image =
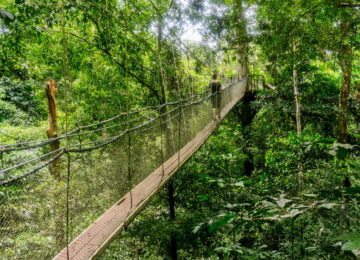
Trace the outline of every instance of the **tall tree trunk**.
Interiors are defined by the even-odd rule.
[[[301,123],[301,107],[298,87],[298,83],[296,61],[296,55],[297,47],[295,41],[293,44],[293,53],[294,57],[293,68],[293,85],[295,98],[296,108],[296,123],[297,133],[300,138],[301,135],[301,130],[302,132]]]
[[[157,49],[160,56],[161,54],[162,46],[163,26],[163,22],[161,18],[159,16],[157,30],[158,30],[157,45]],[[164,104],[165,104],[167,100],[166,97],[166,93],[165,86],[163,83],[163,78],[161,68],[159,68],[159,80],[161,95],[161,103]],[[159,66],[161,61],[159,57]]]
[[[242,1],[235,1],[236,9],[236,19],[238,19],[238,27],[236,31],[236,35],[238,44],[238,51],[237,55],[238,67],[238,78],[242,78],[246,77],[249,73],[248,54],[248,37],[246,29],[246,22],[244,14],[244,10],[242,5]]]
[[[48,101],[49,119],[49,127],[46,131],[48,138],[50,139],[58,137],[57,117],[56,108],[56,98],[55,96],[57,92],[57,88],[56,88],[54,80],[50,80],[46,85],[46,93]],[[58,166],[59,160],[55,160],[49,164],[49,170],[51,174],[54,178],[58,180],[59,178],[59,173]],[[60,146],[60,142],[61,141],[57,140],[55,141],[50,143],[50,148],[51,152],[58,150]],[[54,153],[51,157],[55,157],[58,153]]]
[[[353,57],[351,45],[350,44],[349,33],[350,21],[342,20],[340,24],[342,33],[342,43],[338,56],[343,76],[342,81],[342,85],[340,90],[339,105],[339,124],[338,143],[348,143],[347,119],[348,103],[352,74],[352,61]],[[347,209],[345,201],[344,192],[344,188],[343,186],[342,195],[342,203],[340,208],[339,221],[339,233],[344,233],[346,228],[347,213]],[[344,185],[345,187],[345,181],[349,179],[345,175]]]
[[[55,182],[54,185],[54,189],[52,192],[53,202],[53,208],[55,219],[55,242],[58,249],[62,249],[65,244],[64,221],[63,222],[64,214],[63,216],[64,208],[61,202],[62,190],[61,185],[59,185],[61,179],[60,176],[59,158],[49,163],[49,170]],[[56,97],[55,97],[57,90],[54,80],[50,80],[46,85],[46,93],[48,101],[49,117],[49,127],[46,131],[48,138],[50,139],[58,137],[57,117],[56,108]],[[52,152],[58,150],[60,146],[60,142],[61,141],[57,140],[50,143],[50,151]],[[55,152],[52,157],[56,156],[59,152]]]
[[[168,185],[168,190],[169,198],[168,196],[169,201],[170,219],[172,223],[175,221],[175,206],[174,187],[173,180],[170,180],[169,184]],[[176,260],[177,258],[177,242],[175,234],[172,231],[170,241],[170,250],[171,258],[172,260]]]
[[[297,61],[296,57],[297,53],[297,45],[295,40],[293,40],[293,67],[292,71],[294,95],[295,96],[296,112],[296,125],[297,133],[298,137],[301,137],[302,128],[301,125],[301,109],[300,96],[298,88],[298,80]],[[302,159],[300,154],[299,152],[298,159],[298,188],[301,192],[303,185],[303,170]]]
[[[360,88],[358,80],[356,83],[355,81],[355,102],[360,104]],[[355,118],[356,124],[356,130],[359,131],[360,117],[360,116],[358,113]]]
[[[239,79],[246,77],[249,73],[248,60],[247,54],[245,53],[247,48],[243,46],[244,47],[239,47],[239,51],[237,55],[238,67],[238,75]]]
[[[338,58],[339,58],[339,61],[343,75],[342,84],[340,92],[339,107],[339,126],[338,143],[347,143],[348,141],[347,120],[348,100],[351,82],[352,74],[352,60],[353,58],[352,49],[349,43],[347,43],[349,32],[350,22],[346,21],[341,21],[341,28],[343,35],[344,39],[344,43],[341,47]]]
[[[165,160],[169,159],[175,150],[176,149],[172,149],[171,140],[172,135],[170,126],[171,122],[167,122],[162,125],[165,137]],[[174,185],[171,179],[168,185],[169,203],[170,219],[172,223],[175,221],[175,206],[174,189]],[[172,232],[170,235],[170,255],[173,260],[177,259],[177,242],[175,234]],[[162,46],[163,26],[163,22],[160,16],[159,18],[158,23],[158,28],[157,47],[159,55],[161,55]],[[167,102],[166,93],[166,87],[163,80],[162,70],[160,66],[159,71],[159,80],[161,91],[161,101],[162,105]],[[161,113],[165,113],[168,111],[167,106],[165,106],[161,109]],[[167,121],[169,116],[165,116],[162,120]],[[162,63],[159,57],[159,65]]]

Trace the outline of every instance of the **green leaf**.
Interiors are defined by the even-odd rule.
[[[225,4],[230,5],[231,4],[231,0],[225,0]]]
[[[263,201],[262,202],[264,206],[264,207],[271,208],[276,208],[276,204],[273,203],[265,200]]]
[[[15,19],[14,18],[14,17],[11,13],[7,11],[3,8],[0,8],[0,14],[1,14],[3,18],[7,18],[6,17],[10,19],[11,20]]]
[[[280,198],[280,199],[276,201],[276,202],[280,208],[284,208],[286,203],[284,199],[285,198]]]
[[[244,187],[244,182],[242,181],[240,181],[236,183],[231,184],[234,186],[240,187]]]
[[[280,198],[279,199],[275,199],[276,202],[280,208],[284,208],[286,204],[287,203],[291,201],[291,200],[286,199],[284,196],[285,195],[280,195]]]
[[[202,202],[208,200],[209,200],[210,196],[206,194],[204,195],[200,195],[199,198],[200,202]]]
[[[305,194],[302,196],[313,198],[317,197],[316,196],[315,194]]]
[[[198,232],[203,224],[203,223],[200,224],[194,227],[193,231],[192,232],[193,234],[194,232],[194,234]]]
[[[353,250],[360,249],[360,239],[356,240],[355,240],[347,242],[342,246],[342,250],[351,250],[349,251]]]
[[[321,204],[317,207],[322,208],[331,209],[336,206],[340,206],[338,204],[334,203],[323,203],[325,204]]]
[[[213,223],[212,224],[209,229],[209,232],[212,233],[219,228],[225,225],[231,220],[236,217],[236,214],[228,214],[222,217],[217,221]]]
[[[347,234],[342,234],[337,236],[332,239],[335,240],[346,240],[344,241],[353,240],[360,240],[360,234],[358,233],[345,233]]]

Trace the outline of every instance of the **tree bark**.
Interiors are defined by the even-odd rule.
[[[239,79],[246,77],[249,74],[248,59],[247,55],[245,53],[246,47],[240,47],[237,55],[238,67],[238,75]]]
[[[301,125],[301,108],[300,97],[298,87],[298,81],[297,74],[298,76],[296,65],[296,57],[295,59],[297,48],[295,41],[293,44],[293,53],[294,57],[293,68],[293,84],[294,92],[296,107],[296,123],[297,133],[300,138],[301,134],[302,128]]]
[[[173,223],[175,220],[175,204],[174,191],[174,187],[173,180],[170,180],[169,185],[168,183],[169,205],[170,215],[170,219]],[[177,242],[175,234],[173,232],[171,233],[170,250],[171,258],[172,260],[176,260],[177,258]]]
[[[163,31],[162,33],[163,23],[161,17],[159,17],[158,22],[157,31],[158,29],[157,45],[158,55],[161,55],[162,45],[162,41]],[[161,104],[165,104],[167,102],[165,85],[163,83],[163,77],[161,69],[161,66],[159,69],[159,80],[161,95]],[[161,62],[160,58],[159,57],[159,66]],[[164,108],[166,108],[165,106]]]
[[[46,85],[46,93],[48,101],[49,119],[49,127],[46,131],[48,138],[50,139],[58,137],[57,119],[56,110],[56,97],[55,97],[57,90],[54,80],[50,80]],[[55,160],[49,164],[49,170],[51,174],[55,179],[59,179],[59,172],[58,167],[59,159]],[[52,152],[58,150],[60,146],[60,142],[61,141],[57,140],[55,141],[50,143],[50,151]],[[52,158],[53,157],[57,155],[57,153],[52,154]]]
[[[62,190],[59,186],[60,180],[60,175],[59,158],[49,163],[49,169],[50,173],[55,180],[54,189],[52,192],[53,202],[52,200],[55,219],[55,228],[54,232],[55,236],[55,242],[58,249],[63,248],[66,243],[65,240],[63,213],[64,212],[64,208],[60,201]],[[56,106],[56,97],[57,89],[54,80],[50,80],[46,85],[45,89],[48,101],[49,117],[49,128],[46,130],[48,138],[50,139],[58,137],[57,119]],[[50,151],[52,152],[58,150],[60,146],[60,140],[55,141],[50,143]],[[57,152],[52,154],[52,158],[58,154]]]
[[[170,126],[171,122],[167,122],[162,125],[165,137],[165,161],[170,158],[174,151],[176,153],[175,149],[172,149],[171,140],[172,135]],[[168,185],[170,219],[173,224],[175,217],[175,206],[174,189],[173,182],[171,179]],[[163,77],[161,69],[161,61],[159,56],[159,82],[161,94],[161,105],[166,104],[167,100],[166,93],[166,87],[163,81]],[[170,239],[170,253],[171,259],[176,260],[177,258],[177,242],[175,234],[171,230]],[[159,15],[157,31],[158,29],[157,46],[159,55],[161,55],[162,46],[163,26],[163,22],[161,17]],[[161,108],[161,113],[166,113],[168,110],[166,105]],[[162,121],[168,121],[168,116],[162,117]]]
[[[246,22],[244,14],[244,10],[242,6],[242,1],[235,1],[235,2],[237,9],[237,15],[236,19],[238,19],[238,26],[236,34],[238,45],[237,62],[238,60],[238,78],[240,79],[245,77],[249,74],[248,55],[248,38],[246,28]]]
[[[355,101],[356,103],[360,103],[360,88],[358,80],[356,83],[355,81]],[[360,117],[359,113],[355,118],[356,122],[356,130],[359,131]]]
[[[341,29],[344,37],[344,41],[339,52],[339,61],[343,75],[342,84],[340,92],[339,107],[339,126],[338,143],[347,143],[348,141],[347,120],[348,100],[350,89],[352,74],[352,60],[353,58],[352,49],[349,43],[346,42],[349,35],[350,22],[346,21],[341,21]]]

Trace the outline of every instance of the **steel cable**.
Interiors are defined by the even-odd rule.
[[[72,152],[76,153],[87,152],[94,150],[109,144],[117,140],[129,132],[134,131],[143,127],[153,122],[158,119],[167,115],[179,108],[178,106],[170,111],[156,117],[142,124],[125,131],[119,135],[110,137],[105,139],[97,140],[81,144],[69,145],[66,151],[70,153]],[[56,155],[56,159],[57,158],[64,154],[65,148],[60,148],[56,150],[46,154],[32,159],[22,163],[0,171],[0,174],[4,174],[30,163],[44,158],[56,153],[59,152],[59,155]],[[18,180],[18,179],[29,175],[43,168],[49,164],[49,162],[45,163],[38,167],[36,169],[24,174],[19,177],[14,178],[14,180]],[[184,108],[189,106],[198,104],[214,95],[219,93],[214,93],[191,103],[183,105]],[[89,148],[75,149],[70,149],[79,146],[83,147],[92,144],[99,143],[100,142],[105,142],[103,143]],[[2,181],[4,182],[0,182],[0,186],[11,182],[13,181],[6,181],[8,182]]]

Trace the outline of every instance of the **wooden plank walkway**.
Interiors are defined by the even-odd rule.
[[[127,194],[109,209],[75,239],[69,244],[68,248],[64,248],[54,259],[61,260],[70,259],[74,260],[93,259],[100,254],[115,237],[128,225],[150,200],[173,176],[177,171],[200,147],[207,139],[217,127],[219,122],[211,121],[208,125],[178,152],[135,187],[132,189],[132,208],[131,203],[130,193]],[[241,94],[223,108],[220,114],[220,118],[222,121],[236,103],[242,98],[245,93],[246,85],[246,80],[236,84],[243,84]],[[179,159],[179,154],[180,152],[180,162]]]

